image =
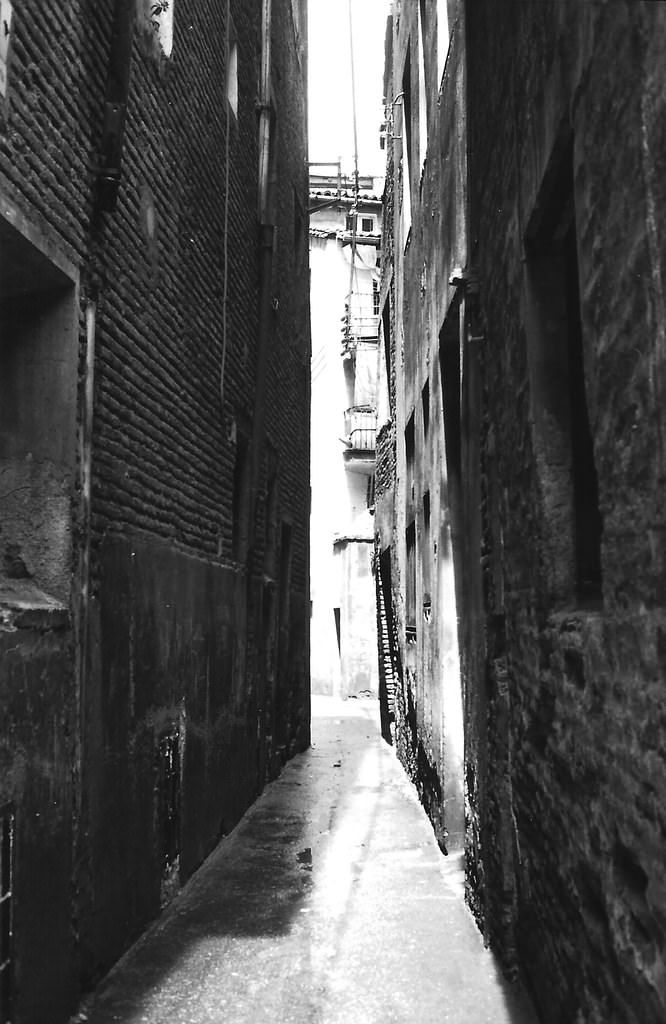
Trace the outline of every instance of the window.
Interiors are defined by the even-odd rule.
[[[393,393],[392,369],[391,352],[391,300],[389,294],[384,304],[382,311],[382,332],[383,336],[387,391],[389,402],[389,416]]]
[[[374,221],[372,217],[361,217],[361,231],[368,233],[372,233],[374,228]]]
[[[357,227],[357,218],[355,214],[346,214],[345,230],[351,232],[355,231]]]
[[[452,489],[458,494],[461,482],[462,457],[461,452],[461,405],[460,396],[461,370],[458,308],[454,305],[440,333],[439,344],[439,355],[442,386],[443,408],[447,475],[449,494],[449,501],[453,500]]]
[[[431,568],[431,560],[432,556],[431,547],[430,516],[430,494],[428,490],[423,496],[423,542],[421,546],[421,557],[423,600],[423,616],[426,623],[431,622],[432,612],[432,605],[430,592]]]
[[[423,431],[424,441],[426,441],[428,437],[429,427],[429,416],[430,412],[429,401],[429,381],[426,382],[422,390],[422,411]]]
[[[573,147],[571,139],[554,153],[535,214],[527,228],[526,249],[528,354],[536,438],[540,451],[541,484],[543,489],[549,582],[553,598],[567,602],[572,598],[582,607],[601,602],[601,546],[602,522],[599,506],[597,476],[587,402],[583,334],[580,309],[578,255],[573,177]]]
[[[414,413],[412,413],[407,423],[404,434],[405,446],[405,510],[407,520],[414,517],[415,481],[415,422]]]
[[[403,75],[402,86],[403,95],[402,102],[402,210],[403,246],[407,244],[411,223],[411,183],[412,149],[411,71],[409,54],[406,59]]]
[[[414,418],[413,412],[407,423],[405,430],[405,452],[406,466],[409,474],[413,471],[415,452],[415,441]]]
[[[455,538],[461,538],[463,531],[462,450],[461,366],[460,347],[461,315],[460,302],[456,299],[451,307],[439,335],[439,358],[442,393],[445,454],[445,470],[442,481],[442,499],[444,507],[440,525],[439,539],[444,555],[449,551],[450,537],[446,513],[450,518],[451,533],[454,538],[454,559],[460,554],[462,543],[459,547]]]
[[[0,592],[6,579],[13,591],[22,590],[25,601],[42,591],[65,604],[69,600],[71,581],[72,502],[77,472],[76,417],[78,352],[78,301],[75,269],[62,259],[36,228],[3,195],[2,206],[9,218],[0,217],[0,265],[3,271],[0,283],[0,470],[2,506],[2,546],[0,564]]]
[[[231,20],[228,28],[227,51],[227,97],[231,114],[236,120],[238,117],[238,51],[237,38],[233,21]]]
[[[374,473],[371,473],[368,478],[366,492],[366,505],[369,510],[374,511],[375,505],[375,477]]]
[[[420,57],[419,68],[419,162],[422,169],[426,159],[428,135],[427,114],[426,79],[426,63],[425,48],[427,38],[426,34],[425,5],[424,0],[420,0],[418,11],[419,31],[417,35],[417,43]]]
[[[406,549],[406,559],[405,568],[406,572],[405,585],[405,615],[406,639],[408,643],[415,643],[417,634],[416,623],[416,536],[415,523],[411,522],[407,528],[405,537]]]
[[[14,1019],[13,1014],[13,913],[14,851],[15,817],[12,805],[4,807],[0,814],[0,1024],[9,1024]]]

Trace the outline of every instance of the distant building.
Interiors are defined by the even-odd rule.
[[[377,369],[379,314],[379,259],[382,219],[380,180],[359,176],[357,196],[353,180],[310,172],[310,234],[312,355],[312,374],[311,655],[312,691],[346,697],[365,692],[377,693],[376,603],[372,573]]]
[[[95,982],[235,823],[285,759],[309,744],[308,588],[309,442],[308,191],[305,110],[307,24],[305,0],[203,4],[195,0],[120,0],[107,4],[25,5],[2,0],[0,41],[0,935],[0,1023],[61,1024],[71,1013],[81,989]]]
[[[395,2],[389,28],[386,97],[388,154],[381,309],[390,331],[380,389],[391,405],[377,438],[376,539],[383,622],[381,667],[395,715],[396,743],[444,844],[463,826],[461,795],[464,782],[468,898],[479,922],[508,967],[524,974],[544,1024],[633,1023],[666,1020],[665,954],[666,723],[663,713],[666,587],[665,449],[666,425],[666,197],[661,169],[666,165],[666,9],[663,4]],[[460,721],[464,722],[464,773],[461,764]]]

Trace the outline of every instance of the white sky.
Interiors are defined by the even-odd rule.
[[[353,134],[348,0],[308,0],[309,64],[309,161],[334,161],[341,157],[343,173],[351,173],[353,169]],[[390,5],[389,0],[352,0],[352,9],[359,165],[359,174],[372,174],[382,176],[385,172],[385,153],[379,148],[379,131],[383,116],[382,102],[385,28]]]

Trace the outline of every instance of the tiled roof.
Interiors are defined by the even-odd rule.
[[[330,199],[339,197],[343,201],[353,202],[354,198],[354,194],[353,190],[347,190],[343,189],[339,191],[335,189],[319,190],[321,189],[310,189],[309,193],[310,199]],[[381,203],[383,197],[361,190],[359,192],[359,200],[372,202]]]

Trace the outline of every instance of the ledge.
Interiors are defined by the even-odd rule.
[[[28,580],[1,580],[0,585],[0,630],[11,631],[21,629],[44,630],[62,630],[68,628],[71,624],[69,608],[53,597],[40,590]]]

